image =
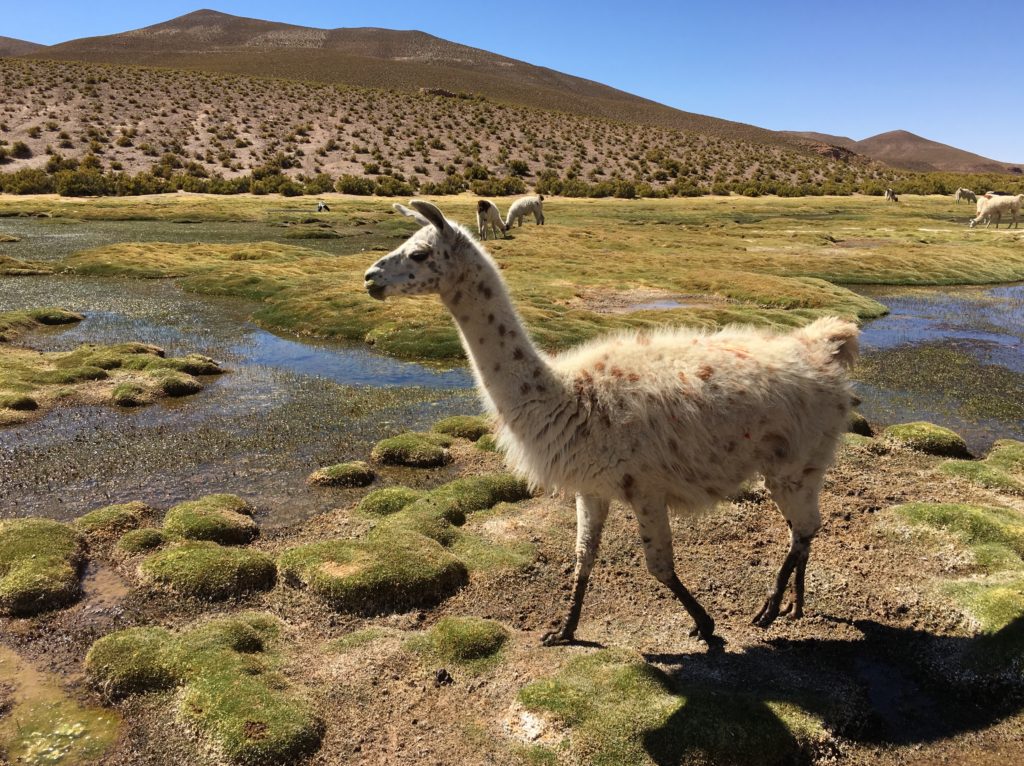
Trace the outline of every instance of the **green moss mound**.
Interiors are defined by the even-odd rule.
[[[849,433],[857,434],[862,436],[869,437],[873,436],[873,431],[869,423],[865,417],[858,412],[851,411],[847,429]]]
[[[497,440],[493,434],[485,434],[476,441],[476,447],[482,451],[491,452],[498,452],[498,447]]]
[[[454,544],[459,536],[457,528],[465,523],[468,514],[489,508],[500,502],[514,502],[530,497],[526,483],[511,474],[497,473],[458,479],[438,487],[396,513],[384,519],[370,534],[374,537],[381,537],[394,532],[414,532],[447,546]]]
[[[893,512],[912,524],[939,530],[952,535],[973,554],[980,576],[940,583],[941,590],[977,621],[983,634],[969,646],[964,660],[977,672],[1005,675],[1007,668],[1020,666],[1020,659],[1024,654],[1024,514],[1008,508],[959,504],[911,503],[893,507]]]
[[[121,383],[114,388],[111,394],[111,401],[117,406],[129,408],[143,406],[150,403],[150,399],[145,388],[135,383]]]
[[[84,542],[80,534],[69,526],[55,521],[32,518],[0,521],[0,615],[29,615],[66,606],[77,599],[80,591],[80,569],[84,556]]]
[[[481,416],[454,416],[444,419],[434,424],[431,431],[476,442],[481,437],[490,432],[490,423],[488,418]]]
[[[874,454],[880,455],[890,453],[891,447],[884,440],[849,432],[842,435],[842,441],[844,445],[868,451]]]
[[[84,320],[83,315],[56,307],[47,307],[25,310],[0,312],[0,342],[10,342],[23,332],[34,328],[39,325],[49,326],[73,323]]]
[[[371,484],[375,478],[375,473],[365,461],[354,461],[320,468],[309,475],[307,482],[315,486],[352,487],[362,487]]]
[[[309,703],[293,690],[286,679],[277,669],[282,660],[278,649],[280,624],[270,615],[248,613],[236,617],[214,620],[179,635],[159,628],[136,628],[114,633],[95,642],[86,658],[86,673],[91,682],[111,698],[182,686],[176,701],[180,718],[194,727],[227,761],[244,766],[281,766],[301,761],[319,748],[325,727]]]
[[[424,496],[425,492],[402,486],[384,488],[371,492],[364,497],[357,506],[357,512],[364,515],[375,516],[386,516],[397,512]]]
[[[449,549],[464,536],[457,528],[465,523],[468,514],[489,508],[500,502],[520,500],[530,495],[525,483],[510,474],[491,474],[455,480],[425,494],[405,491],[419,495],[414,499],[400,490],[379,494],[368,503],[369,513],[389,511],[364,539],[356,540],[329,540],[289,549],[279,559],[280,570],[287,583],[307,588],[315,595],[337,609],[372,613],[433,605],[448,597],[468,581],[468,565]]]
[[[205,600],[223,600],[241,596],[256,590],[267,590],[273,587],[276,579],[276,567],[272,558],[258,551],[226,547],[212,542],[201,541],[180,543],[157,552],[143,560],[138,569],[144,581],[165,586],[179,594]]]
[[[829,737],[821,721],[791,702],[766,702],[742,693],[697,687],[676,688],[667,675],[633,655],[620,651],[606,650],[573,659],[555,676],[529,684],[520,691],[519,700],[525,709],[553,718],[568,729],[567,748],[570,762],[607,766],[676,763],[726,764],[733,766],[762,766],[803,762],[817,743]]]
[[[893,507],[892,511],[912,524],[939,529],[952,534],[964,545],[973,549],[980,564],[987,569],[992,569],[992,563],[998,560],[1014,562],[1012,568],[1024,569],[1024,516],[1017,512],[1006,508],[960,504],[926,503],[910,503]]]
[[[161,355],[154,357],[148,357],[140,356],[126,361],[124,366],[128,369],[151,371],[169,370],[184,373],[188,375],[216,375],[221,374],[225,371],[212,359],[204,355],[192,353],[182,357],[165,358]]]
[[[372,540],[335,540],[318,542],[288,550],[279,559],[280,572],[287,582],[307,588],[310,592],[335,609],[365,613],[380,613],[435,605],[455,592],[468,582],[468,573],[464,564],[435,541],[413,534],[392,534]]]
[[[160,390],[166,395],[172,397],[181,397],[193,395],[203,390],[203,385],[189,374],[170,370],[155,372],[155,379]]]
[[[133,555],[154,550],[167,542],[167,538],[162,529],[147,527],[129,531],[119,539],[115,547],[116,552],[126,555]]]
[[[373,460],[380,463],[392,465],[401,465],[424,468],[441,466],[451,462],[451,456],[447,449],[452,443],[451,437],[444,434],[407,432],[397,436],[382,440],[373,447],[371,454]]]
[[[977,461],[954,460],[941,464],[940,469],[943,473],[964,478],[983,487],[1018,494],[1024,494],[1024,442],[1006,439],[996,441],[989,453],[983,460]]]
[[[884,430],[883,434],[886,439],[916,451],[948,457],[970,458],[971,455],[963,438],[949,429],[926,422],[920,421],[890,426]]]
[[[192,540],[206,540],[228,545],[249,544],[258,534],[258,524],[251,518],[252,510],[247,503],[236,495],[226,494],[212,494],[194,501],[183,502],[171,508],[165,516],[163,527],[167,536]]]
[[[86,534],[106,536],[121,535],[128,531],[136,528],[146,519],[153,515],[153,509],[141,502],[135,501],[129,503],[109,505],[90,512],[76,519],[74,523],[75,527]]]
[[[447,617],[441,619],[423,636],[411,641],[411,647],[428,655],[434,661],[455,664],[477,670],[481,670],[492,665],[497,661],[499,653],[508,641],[510,634],[499,622],[473,617]]]
[[[5,408],[18,411],[33,411],[38,409],[39,405],[35,398],[25,394],[11,393],[13,394],[0,394],[0,408]]]

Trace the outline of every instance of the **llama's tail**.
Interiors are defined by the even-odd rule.
[[[794,332],[802,341],[813,346],[824,345],[832,359],[848,369],[854,365],[858,355],[858,341],[859,329],[855,323],[835,317],[824,317]]]

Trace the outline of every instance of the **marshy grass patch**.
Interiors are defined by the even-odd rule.
[[[0,342],[8,343],[15,339],[24,332],[43,326],[54,326],[82,321],[85,317],[81,314],[57,307],[40,308],[14,311],[0,312]]]
[[[873,454],[879,455],[886,454],[890,451],[890,447],[884,440],[863,435],[856,433],[849,432],[842,435],[842,444],[849,447],[861,450],[865,450]]]
[[[228,762],[242,766],[281,766],[302,761],[318,749],[326,727],[307,699],[281,674],[281,623],[269,614],[245,613],[234,617],[215,619],[188,631],[175,633],[159,628],[134,628],[110,634],[95,642],[87,655],[85,664],[88,680],[110,698],[180,687],[180,693],[172,698],[180,720],[193,727]]]
[[[939,470],[948,475],[960,477],[986,488],[1016,494],[1024,494],[1024,442],[1008,439],[1002,439],[995,442],[987,456],[983,459],[975,461],[963,460],[951,460],[940,465]]]
[[[168,510],[163,523],[163,530],[168,537],[199,541],[210,541],[226,545],[243,545],[249,543],[258,535],[259,529],[252,516],[253,510],[245,500],[233,494],[212,494],[196,500],[179,503]]]
[[[194,395],[203,390],[204,386],[195,378],[187,373],[171,370],[156,371],[153,376],[160,391],[167,396],[174,398]]]
[[[500,653],[511,637],[509,631],[497,621],[468,616],[443,618],[422,634],[409,639],[406,645],[433,663],[453,663],[472,672],[482,672],[500,662]]]
[[[81,534],[70,526],[59,522],[43,519],[28,518],[0,521],[0,614],[22,616],[62,608],[74,602],[80,596],[80,577],[85,555],[85,541]]]
[[[381,488],[369,493],[361,499],[356,508],[357,513],[367,516],[374,517],[386,516],[396,513],[425,495],[424,491],[403,486]]]
[[[489,418],[482,416],[458,415],[443,419],[434,424],[431,431],[476,442],[491,431],[491,424]]]
[[[700,763],[764,766],[804,761],[817,746],[831,738],[822,720],[791,700],[766,698],[736,691],[676,685],[669,676],[632,653],[613,649],[572,658],[553,676],[530,683],[518,693],[522,708],[563,729],[565,733],[557,752],[572,762],[608,766],[621,764]]]
[[[406,432],[380,441],[371,450],[371,459],[375,462],[387,465],[399,465],[422,468],[437,467],[451,463],[452,457],[448,449],[452,444],[452,437],[445,434],[437,433]]]
[[[0,254],[0,276],[32,276],[52,274],[54,269],[47,264],[22,260]],[[17,242],[18,238],[7,235],[0,235],[0,242]]]
[[[972,457],[964,439],[953,431],[947,428],[923,421],[892,425],[884,429],[882,436],[886,441],[912,450],[945,457],[968,458]]]
[[[310,474],[307,478],[308,483],[315,486],[328,487],[365,487],[372,483],[376,477],[375,473],[365,461],[354,461],[320,468]]]
[[[111,393],[111,402],[120,407],[130,408],[144,406],[151,403],[153,400],[151,396],[144,387],[136,383],[127,382],[116,385]]]
[[[79,517],[73,522],[73,526],[86,535],[108,538],[115,536],[121,536],[128,532],[137,528],[145,521],[152,518],[156,512],[149,506],[139,501],[134,501],[127,503],[109,505],[89,512]]]
[[[272,589],[276,581],[277,570],[274,560],[264,553],[248,549],[224,546],[208,541],[188,541],[169,546],[146,557],[138,566],[139,578],[145,583],[165,587],[177,594],[207,601],[216,601],[240,597],[252,592]]]
[[[475,445],[477,449],[487,452],[498,452],[498,445],[496,437],[492,434],[488,433],[476,440]]]

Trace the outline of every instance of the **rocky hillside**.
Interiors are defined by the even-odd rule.
[[[309,82],[87,63],[0,59],[0,89],[6,96],[0,108],[0,170],[8,173],[23,168],[63,169],[69,157],[100,170],[231,177],[280,171],[290,176],[323,174],[412,183],[449,183],[448,191],[458,191],[475,180],[517,178],[529,187],[549,176],[575,183],[598,184],[623,179],[676,193],[697,193],[730,184],[763,193],[803,187],[819,191],[868,183],[883,173],[880,167],[854,158],[817,154],[789,146],[723,138],[711,134],[569,114],[475,98],[363,88]]]

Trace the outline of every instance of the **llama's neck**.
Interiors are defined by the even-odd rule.
[[[454,317],[478,381],[491,400],[498,413],[513,430],[518,430],[515,425],[549,410],[566,398],[567,393],[550,368],[547,361],[533,344],[513,305],[503,280],[491,260],[470,244],[466,246],[466,267],[456,285],[440,297]]]

